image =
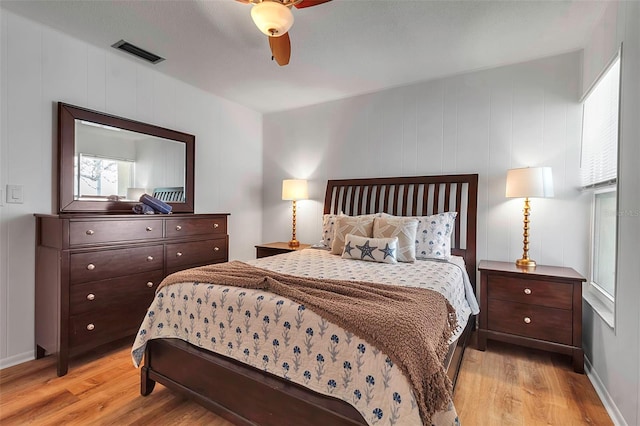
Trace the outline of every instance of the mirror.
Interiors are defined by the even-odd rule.
[[[194,152],[195,136],[66,104],[58,103],[58,150],[59,154],[58,175],[58,212],[88,212],[132,213],[132,207],[137,203],[142,192],[153,195],[170,204],[174,213],[192,213],[194,204]]]

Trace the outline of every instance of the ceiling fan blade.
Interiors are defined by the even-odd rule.
[[[281,66],[287,65],[289,62],[291,52],[290,39],[288,32],[283,35],[278,37],[269,37],[269,43],[271,50],[273,59]]]
[[[330,1],[332,0],[303,0],[299,3],[295,4],[295,7],[299,9],[302,8],[310,7],[325,3]]]
[[[248,0],[235,0],[241,3],[248,4],[251,2]]]

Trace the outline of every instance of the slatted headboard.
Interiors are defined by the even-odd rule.
[[[464,257],[471,284],[476,288],[476,247],[478,174],[457,175],[427,176],[329,180],[325,194],[324,213],[329,214],[343,213],[349,215],[356,215],[383,212],[398,216],[425,216],[448,211],[458,212],[452,239],[452,254]]]
[[[154,188],[152,196],[164,202],[184,202],[184,187],[166,187],[164,188]]]

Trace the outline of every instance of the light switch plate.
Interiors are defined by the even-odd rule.
[[[6,185],[6,202],[8,203],[23,204],[23,185]]]

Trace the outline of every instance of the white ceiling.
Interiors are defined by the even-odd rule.
[[[250,16],[250,5],[231,0],[129,0],[119,1],[97,0],[72,1],[68,0],[1,0],[2,7],[105,49],[121,39],[166,58],[162,63],[148,66],[210,92],[260,112],[280,111],[464,72],[514,63],[581,49],[595,23],[603,13],[607,1],[526,1],[520,0],[502,1],[476,0],[472,1],[338,0],[310,8],[294,9],[295,22],[290,32],[292,48],[291,63],[283,68],[271,61],[267,38],[254,25]]]

